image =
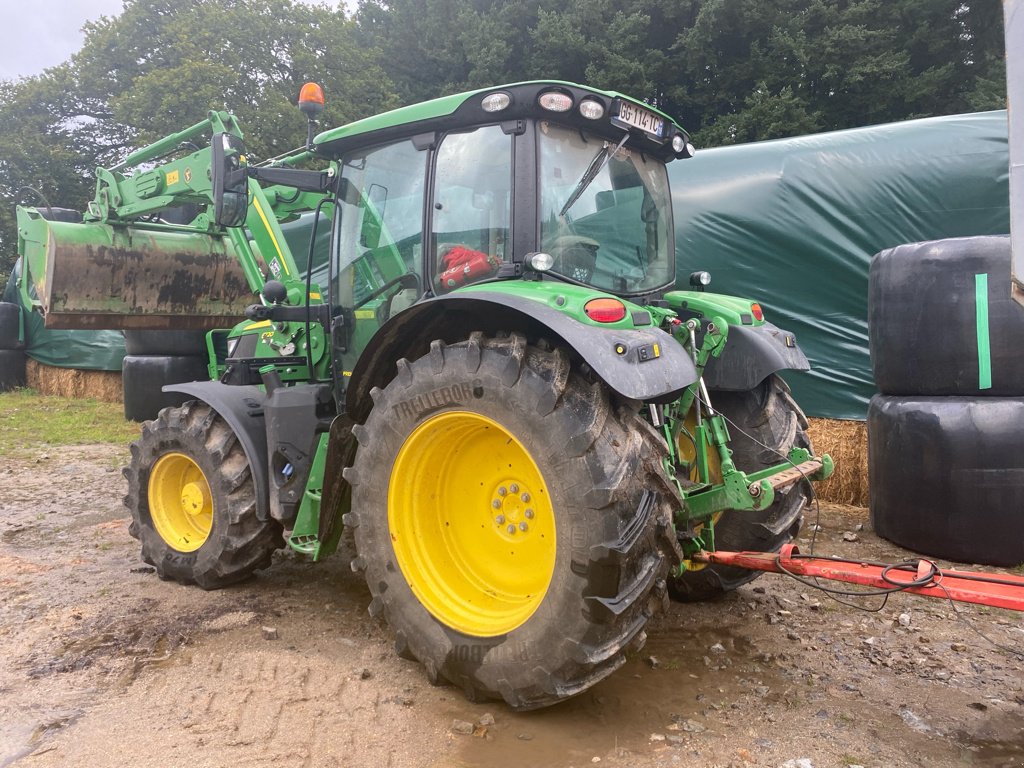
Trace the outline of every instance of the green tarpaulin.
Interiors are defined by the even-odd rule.
[[[863,419],[874,388],[868,353],[867,330],[867,274],[872,254],[900,243],[983,234],[1004,234],[1009,231],[1007,119],[1005,111],[925,119],[859,129],[700,151],[691,159],[669,165],[673,190],[679,282],[685,284],[690,271],[704,268],[713,274],[712,291],[749,297],[763,303],[768,321],[794,332],[813,366],[811,373],[788,375],[797,399],[810,416]],[[935,307],[935,333],[942,333],[942,307]]]
[[[124,337],[121,331],[106,330],[94,331],[72,330],[46,330],[41,314],[22,308],[26,346],[26,354],[40,363],[58,367],[94,370],[120,371],[125,353]],[[16,282],[20,274],[21,263],[19,258],[2,295],[2,300],[11,303],[20,303]]]

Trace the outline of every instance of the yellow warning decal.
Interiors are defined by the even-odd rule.
[[[356,310],[355,315],[355,319],[375,319],[376,315],[375,310]]]
[[[660,348],[658,344],[654,344],[653,347],[654,355],[655,359],[660,357]]]
[[[352,371],[343,371],[343,376],[346,377],[351,377],[352,375]]]
[[[309,298],[313,300],[320,300],[321,298],[321,294],[317,292],[312,292],[309,294]]]
[[[165,181],[168,186],[173,185],[179,183],[179,171],[177,170],[167,172]]]

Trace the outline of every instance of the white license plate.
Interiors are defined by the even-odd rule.
[[[659,137],[663,137],[664,125],[664,120],[650,111],[624,101],[620,105],[619,112],[616,117],[618,121]]]

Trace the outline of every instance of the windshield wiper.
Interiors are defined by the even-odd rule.
[[[604,146],[597,152],[559,213],[559,217],[564,216],[572,206],[576,203],[583,193],[600,173],[611,159],[618,153],[630,135],[626,132],[613,150],[609,151],[609,146],[606,141]]]

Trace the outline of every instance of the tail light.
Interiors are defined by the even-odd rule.
[[[751,306],[751,311],[754,318],[759,322],[764,320],[764,315],[762,307],[757,303],[753,303]]]
[[[591,319],[597,322],[606,323],[613,323],[622,320],[626,315],[626,308],[624,304],[617,299],[611,298],[598,298],[588,301],[584,307],[585,314]]]

